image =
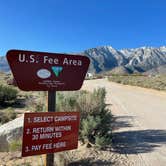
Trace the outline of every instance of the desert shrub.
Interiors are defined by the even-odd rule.
[[[138,74],[136,75],[120,76],[116,75],[118,76],[113,76],[109,77],[109,80],[115,82],[123,84],[128,85],[138,86],[148,88],[160,90],[166,90],[166,76],[163,75],[159,76],[146,76]]]
[[[14,140],[9,143],[9,151],[13,152],[16,151],[21,151],[22,143],[21,139],[17,139],[19,140]]]
[[[57,94],[57,111],[79,111],[81,115],[80,129],[79,133],[80,137],[80,140],[85,143],[86,142],[97,145],[99,147],[105,147],[105,146],[110,144],[111,142],[111,121],[112,116],[110,110],[106,109],[105,98],[106,92],[104,88],[100,88],[95,90],[91,93],[86,91],[70,92],[62,92]],[[100,140],[99,137],[103,139],[104,140]]]
[[[46,98],[46,93],[44,92],[39,92],[41,93],[33,94],[26,94],[26,99],[25,104],[27,107],[27,109],[32,111],[33,112],[43,112],[47,111],[46,99],[47,97]]]
[[[9,108],[7,109],[6,109],[2,111],[0,111],[0,123],[2,124],[7,123],[7,122],[12,120],[16,118],[17,115],[15,111],[13,110],[15,109]]]
[[[7,116],[9,120],[15,119],[17,114],[16,113],[13,108],[8,108],[7,110],[6,108],[5,114],[6,112],[6,116]]]
[[[95,140],[95,144],[97,148],[102,149],[104,147],[105,147],[109,144],[110,144],[112,140],[111,137],[105,136],[96,136]]]
[[[87,118],[83,119],[81,125],[81,129],[80,133],[82,138],[85,142],[85,140],[92,142],[93,144],[95,140],[95,133],[97,129],[99,126],[98,126],[101,122],[101,121],[100,117],[96,116],[98,117],[90,116],[88,114]]]
[[[40,102],[41,103],[36,103],[34,106],[34,112],[42,112],[47,111],[45,109],[45,105],[44,104]]]
[[[8,104],[14,103],[16,101],[18,92],[17,90],[13,88],[8,86],[0,85],[0,105],[2,106]]]

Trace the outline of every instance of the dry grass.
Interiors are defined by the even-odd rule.
[[[159,90],[166,91],[166,75],[151,76],[135,75],[127,75],[125,76],[115,75],[110,77],[109,76],[109,80],[115,82],[127,85],[139,86],[141,87],[154,89]]]

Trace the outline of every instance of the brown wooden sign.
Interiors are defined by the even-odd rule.
[[[79,90],[81,87],[90,63],[90,61],[88,57],[77,55],[62,54],[56,53],[37,52],[31,51],[15,50],[11,50],[7,52],[7,59],[15,79],[19,88],[26,91],[62,91]]]
[[[25,113],[24,116],[23,140],[22,151],[22,157],[48,153],[52,153],[67,150],[76,149],[78,145],[78,134],[80,117],[80,113],[78,112],[42,112],[38,113]]]

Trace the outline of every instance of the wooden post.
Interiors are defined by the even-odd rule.
[[[56,110],[56,91],[48,91],[48,112],[55,112]],[[46,164],[44,165],[49,166],[54,166],[54,154],[53,153],[51,154],[46,154]]]

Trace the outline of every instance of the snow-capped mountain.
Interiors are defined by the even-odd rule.
[[[124,54],[128,56],[129,63],[125,65],[128,68],[134,71],[136,70],[136,71],[140,72],[144,72],[153,68],[159,67],[160,66],[166,64],[166,52],[164,52],[164,47],[157,48],[149,47],[140,47],[142,48],[132,49],[129,54]]]
[[[121,52],[115,49],[110,46],[105,46],[103,47],[99,47],[86,50],[83,54],[91,59],[91,62],[90,71],[98,73],[98,72],[105,71],[112,69],[118,66],[123,66],[128,63],[128,61],[125,55]]]
[[[84,55],[85,55],[91,58],[91,66],[90,70],[94,72],[98,72],[103,71],[110,70],[116,67],[123,66],[127,69],[132,72],[144,72],[149,70],[166,64],[166,48],[165,46],[157,48],[149,47],[143,47],[132,49],[127,49],[117,50],[109,46],[105,46],[103,47],[99,47],[91,49],[84,51]]]
[[[89,70],[90,71],[96,73],[98,73],[103,71],[107,71],[120,67],[130,72],[128,73],[137,72],[145,72],[154,68],[163,68],[163,66],[166,66],[166,46],[158,47],[160,48],[148,47],[143,47],[132,49],[127,49],[117,50],[110,46],[104,46],[102,47],[92,48],[84,51],[80,54],[87,56],[91,59],[91,64]],[[0,56],[0,71],[4,71],[6,72],[10,70],[7,62],[5,57]],[[164,71],[166,70],[161,70]]]

